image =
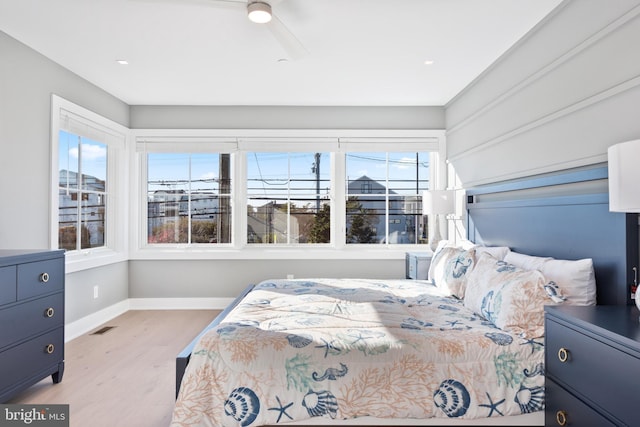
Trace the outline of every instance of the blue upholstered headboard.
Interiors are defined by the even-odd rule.
[[[593,258],[597,287],[597,304],[614,305],[631,304],[629,285],[634,279],[633,267],[638,265],[638,215],[608,212],[607,166],[580,169],[477,187],[467,190],[468,238],[475,243],[493,246],[508,246],[514,251],[526,254],[574,260],[584,258]]]

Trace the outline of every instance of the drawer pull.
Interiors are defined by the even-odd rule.
[[[565,426],[567,423],[567,415],[565,411],[561,410],[560,410],[556,412],[556,418],[557,424],[561,426]]]
[[[569,358],[569,352],[568,350],[564,348],[560,348],[558,352],[558,359],[563,363],[567,362],[567,361]]]
[[[48,354],[53,354],[54,350],[55,350],[55,346],[52,344],[48,344],[45,348],[45,352]]]
[[[50,318],[52,318],[54,316],[55,312],[54,308],[50,307],[45,310],[45,317]]]
[[[47,283],[49,281],[50,277],[48,273],[45,272],[40,275],[40,281],[44,283]]]

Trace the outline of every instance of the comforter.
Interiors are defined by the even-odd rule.
[[[271,280],[260,283],[237,305],[219,325],[206,333],[195,347],[183,379],[173,415],[172,426],[254,426],[304,420],[313,417],[324,417],[328,420],[367,416],[386,418],[424,418],[440,417],[475,418],[508,416],[542,410],[544,400],[544,344],[542,339],[524,339],[505,332],[466,308],[459,300],[443,295],[428,282],[405,280],[308,279],[304,280]]]

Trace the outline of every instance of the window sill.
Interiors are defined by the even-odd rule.
[[[367,248],[350,248],[338,249],[329,247],[323,248],[300,247],[296,248],[287,247],[279,248],[253,247],[240,249],[228,248],[220,248],[210,249],[193,247],[151,248],[140,249],[131,255],[130,260],[272,260],[311,260],[324,259],[331,260],[335,259],[364,260],[374,260],[379,259],[394,260],[405,259],[406,252],[427,252],[431,250],[424,245],[404,245],[400,246]]]
[[[66,253],[66,260],[65,265],[66,273],[72,273],[117,263],[127,261],[128,257],[125,253],[117,252],[109,249],[102,248],[98,249],[92,250],[87,250],[79,252],[74,251]]]

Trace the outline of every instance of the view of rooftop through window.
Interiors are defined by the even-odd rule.
[[[332,176],[332,152],[246,152],[246,179],[242,183],[232,182],[233,155],[226,153],[152,153],[146,153],[147,187],[147,244],[209,244],[232,243],[232,224],[245,210],[247,244],[332,244],[331,214],[337,204],[333,197],[337,186],[343,186],[345,198],[341,203],[345,228],[344,241],[348,244],[417,244],[426,242],[426,226],[421,211],[421,194],[430,187],[430,152],[353,152],[344,154],[344,176]],[[100,211],[104,209],[105,198],[102,194],[106,177],[106,148],[99,143],[61,132],[60,157],[60,236],[69,234],[78,217],[83,218],[81,228],[87,230],[88,236],[73,237],[84,247],[90,247],[100,233]],[[236,207],[232,213],[234,193],[242,185],[246,197],[245,208]],[[83,183],[77,190],[80,175]],[[71,248],[72,242],[66,242],[65,247]],[[82,202],[79,209],[77,199]]]
[[[73,250],[100,247],[105,245],[105,227],[107,164],[107,149],[106,144],[65,131],[60,131],[59,140],[59,248]]]

